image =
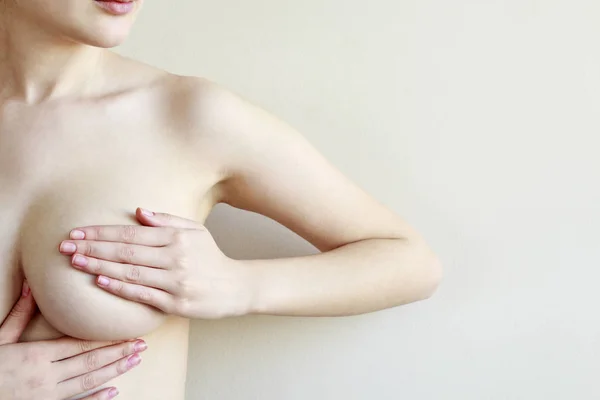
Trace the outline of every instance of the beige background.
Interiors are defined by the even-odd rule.
[[[249,98],[304,132],[313,144],[359,184],[402,215],[424,234],[446,265],[445,283],[430,301],[363,316],[339,319],[304,319],[257,317],[194,324],[191,344],[188,398],[213,400],[398,399],[504,400],[509,399],[599,399],[600,387],[596,382],[600,352],[599,300],[600,258],[597,242],[600,237],[599,143],[600,71],[600,3],[596,0],[376,0],[306,0],[148,1],[134,33],[120,51],[177,73],[207,76]],[[310,253],[314,249],[269,219],[220,205],[207,223],[225,252],[236,257],[270,257]]]

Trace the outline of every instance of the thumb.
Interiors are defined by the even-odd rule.
[[[156,213],[139,207],[136,211],[136,216],[139,222],[146,226],[163,227],[171,227],[185,229],[202,229],[203,225],[195,221],[165,213]]]
[[[28,284],[27,281],[24,280],[21,297],[20,298],[4,321],[0,328],[0,345],[15,343],[18,341],[34,314],[36,309],[36,304]]]

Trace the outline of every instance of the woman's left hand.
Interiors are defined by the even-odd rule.
[[[63,241],[60,246],[60,253],[71,256],[71,263],[74,268],[97,276],[96,283],[100,288],[119,297],[153,306],[167,313],[189,318],[213,319],[248,314],[252,295],[249,275],[239,262],[224,255],[215,242],[212,236],[204,226],[196,222],[168,214],[154,213],[138,208],[136,212],[137,218],[143,226],[92,226],[76,228],[70,232],[70,240]]]

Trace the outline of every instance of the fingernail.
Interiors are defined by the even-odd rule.
[[[100,275],[97,279],[97,281],[98,285],[103,286],[105,287],[109,285],[110,281],[108,278],[101,276]]]
[[[109,399],[111,399],[115,397],[119,394],[119,391],[115,388],[113,388],[108,391]]]
[[[153,212],[143,208],[140,208],[142,214],[146,216],[150,217],[154,216],[154,213]]]
[[[76,240],[81,240],[85,238],[85,234],[83,231],[79,230],[72,230],[70,233],[70,238]]]
[[[127,361],[127,368],[129,369],[134,367],[140,364],[141,360],[141,357],[137,354],[132,355]]]
[[[76,251],[76,246],[74,243],[70,242],[62,242],[60,246],[60,252],[65,253],[72,253]]]
[[[25,280],[23,284],[22,291],[22,295],[23,297],[27,297],[30,293],[30,288],[27,281]]]
[[[141,340],[134,344],[134,350],[137,352],[142,352],[146,350],[147,349],[147,345],[145,341]]]
[[[84,267],[88,266],[88,260],[86,257],[79,255],[74,255],[72,260],[72,264],[76,266]]]

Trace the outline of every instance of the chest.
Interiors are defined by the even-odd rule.
[[[24,275],[33,280],[61,278],[61,269],[57,268],[61,256],[55,252],[57,245],[75,226],[117,224],[137,224],[134,217],[135,207],[143,207],[201,221],[205,219],[213,205],[210,196],[210,190],[216,182],[210,167],[200,168],[187,152],[184,145],[168,135],[169,127],[151,118],[144,119],[138,112],[130,112],[131,116],[101,108],[79,110],[79,114],[56,112],[17,115],[5,114],[0,119],[0,322],[4,319],[18,296]],[[58,287],[37,282],[37,286]]]

